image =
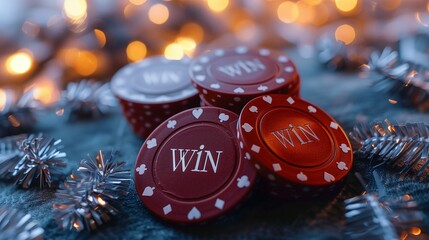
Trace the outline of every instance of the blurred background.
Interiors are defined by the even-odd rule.
[[[171,59],[191,57],[207,49],[230,46],[240,43],[252,46],[260,46],[278,49],[296,48],[301,57],[306,58],[318,57],[321,63],[334,70],[345,69],[354,70],[366,61],[370,52],[375,48],[381,49],[388,45],[396,44],[401,39],[426,33],[429,25],[429,2],[421,0],[406,1],[402,0],[281,0],[166,0],[162,1],[140,0],[14,0],[3,1],[0,10],[0,111],[6,104],[7,99],[19,98],[23,93],[30,92],[31,97],[44,106],[48,106],[59,100],[61,90],[70,82],[85,79],[96,79],[106,81],[123,65],[143,59],[149,56],[162,54]]]

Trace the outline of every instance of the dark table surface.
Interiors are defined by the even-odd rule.
[[[360,193],[361,187],[350,173],[346,186],[333,196],[323,199],[314,199],[306,201],[287,201],[273,198],[256,188],[253,194],[239,209],[216,221],[203,225],[179,226],[164,222],[155,217],[142,205],[135,191],[134,182],[129,189],[129,194],[118,208],[120,212],[113,220],[93,233],[80,233],[60,230],[53,218],[52,205],[55,201],[54,190],[40,190],[36,187],[25,191],[5,182],[0,182],[0,205],[18,208],[32,215],[45,230],[45,239],[177,239],[200,238],[269,239],[341,239],[344,219],[343,200]],[[320,66],[316,59],[302,59],[295,50],[286,52],[295,60],[302,78],[302,97],[325,110],[335,118],[347,132],[351,131],[353,125],[359,120],[383,120],[388,117],[392,122],[429,122],[428,115],[403,106],[400,99],[398,104],[392,104],[387,100],[393,96],[372,91],[370,80],[359,78],[357,73],[331,72]],[[53,137],[62,139],[65,151],[68,155],[69,164],[64,172],[64,177],[77,167],[78,162],[88,154],[95,155],[98,149],[109,150],[119,150],[118,161],[125,161],[130,169],[133,169],[135,159],[143,141],[133,134],[118,110],[113,114],[100,120],[69,122],[52,114],[39,113],[37,130]],[[392,171],[382,169],[381,175],[383,184],[388,196],[393,197],[408,193],[413,195],[425,212],[429,214],[429,184],[406,178],[399,181]],[[369,169],[363,160],[355,159],[355,166],[353,170],[361,172],[368,182],[369,188],[375,189]]]

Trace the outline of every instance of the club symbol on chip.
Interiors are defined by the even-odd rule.
[[[141,164],[140,166],[136,168],[136,172],[140,173],[139,174],[139,175],[143,175],[147,169],[146,165],[145,164]]]
[[[172,129],[174,129],[177,123],[177,121],[175,120],[169,120],[167,124],[167,128]]]
[[[257,88],[259,91],[265,91],[269,88],[267,86],[261,85]]]
[[[199,219],[201,216],[201,212],[195,207],[193,207],[189,212],[187,216],[188,220]]]
[[[225,122],[229,120],[229,115],[225,114],[226,113],[221,113],[219,116],[220,123],[221,122]]]
[[[249,111],[254,113],[258,113],[258,108],[255,106],[251,106],[249,109]]]
[[[197,119],[202,115],[203,111],[203,109],[199,108],[198,109],[194,109],[192,112],[193,116]]]
[[[343,143],[339,146],[340,148],[344,153],[348,153],[350,150],[350,148],[345,144]]]
[[[342,161],[339,162],[336,162],[337,164],[338,169],[341,170],[348,170],[348,167],[345,165],[347,164]]]
[[[308,179],[308,177],[302,172],[301,172],[297,174],[297,179],[301,181],[307,181]]]
[[[272,97],[270,96],[263,96],[263,100],[268,103],[271,104],[272,102]]]
[[[149,149],[153,148],[157,146],[157,142],[156,138],[151,138],[153,139],[148,140],[146,144],[148,149]]]
[[[237,179],[237,187],[241,188],[248,187],[250,186],[250,182],[248,176],[244,175],[243,176]]]
[[[142,196],[146,196],[149,197],[153,195],[154,193],[154,191],[155,187],[153,187],[147,186],[144,190],[142,194]]]

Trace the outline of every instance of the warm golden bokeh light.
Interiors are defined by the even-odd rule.
[[[25,52],[18,52],[8,57],[6,61],[6,68],[8,72],[14,75],[18,75],[23,74],[29,71],[33,65],[33,61],[32,57],[29,53]]]
[[[335,33],[335,37],[337,41],[341,41],[345,44],[347,45],[351,43],[355,40],[356,35],[355,31],[353,27],[347,24],[343,24],[336,29]]]
[[[215,12],[219,12],[223,11],[227,8],[229,4],[229,0],[207,0],[208,7],[213,11]]]
[[[101,48],[103,48],[105,46],[106,42],[106,37],[103,31],[98,29],[94,29],[94,33]]]
[[[148,14],[150,21],[156,24],[162,24],[166,22],[168,20],[169,16],[169,11],[167,7],[165,5],[161,4],[155,4],[150,7]]]
[[[323,0],[305,0],[303,1],[307,3],[307,4],[315,6],[316,5],[320,4],[322,1]]]
[[[129,43],[126,49],[126,53],[129,61],[131,62],[135,62],[141,60],[145,58],[147,54],[147,48],[145,44],[139,41],[134,41]]]
[[[1,89],[0,90],[0,111],[3,111],[6,104],[7,99],[7,95],[5,90]]]
[[[311,5],[307,4],[305,1],[301,0],[302,1],[298,1],[297,4],[299,15],[297,21],[303,23],[311,23],[314,21],[316,13],[315,12],[315,8]]]
[[[174,60],[179,60],[183,58],[184,56],[184,51],[181,45],[177,43],[170,43],[165,49],[164,54],[167,59]]]
[[[185,54],[190,57],[194,55],[193,54],[197,46],[196,42],[191,38],[185,37],[179,37],[178,39],[177,37],[176,43],[180,45],[182,48]]]
[[[357,5],[358,0],[335,0],[336,7],[341,11],[344,12],[349,12],[353,10]]]
[[[87,4],[86,0],[65,0],[64,3],[64,12],[66,16],[70,19],[75,20],[83,18],[86,16],[87,8]]]
[[[83,76],[88,76],[94,73],[97,69],[98,65],[98,61],[97,56],[93,53],[89,51],[83,50],[85,51],[80,51],[77,55],[77,57],[74,62],[73,65],[74,68],[77,73]]]
[[[148,0],[129,0],[129,2],[133,4],[139,6],[137,5],[142,5]]]
[[[421,234],[421,229],[418,227],[412,227],[410,231],[411,234],[417,236]]]
[[[293,2],[289,1],[285,1],[278,6],[277,11],[278,18],[283,22],[286,23],[291,23],[297,20],[299,16],[299,10],[297,4],[296,4]]]
[[[204,38],[204,31],[202,27],[196,23],[192,22],[184,24],[181,29],[179,35],[185,37],[189,37],[193,39],[196,43],[200,43]]]
[[[54,82],[50,80],[46,79],[45,79],[35,83],[32,87],[28,88],[31,89],[34,99],[38,100],[39,101],[43,104],[45,105],[49,105],[53,103],[58,100],[59,96],[59,92]]]

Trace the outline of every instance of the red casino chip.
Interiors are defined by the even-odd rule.
[[[243,151],[246,158],[252,161],[255,167],[263,176],[281,186],[287,184],[292,185],[328,187],[334,184],[341,182],[351,169],[353,161],[353,156],[351,146],[346,134],[335,120],[319,108],[310,103],[295,97],[284,95],[273,94],[259,97],[252,100],[244,107],[239,119],[238,127],[238,137],[243,147]]]
[[[144,205],[154,213],[164,219],[176,222],[186,223],[201,222],[217,217],[234,208],[239,202],[245,198],[250,191],[255,181],[256,172],[250,162],[241,155],[240,147],[235,137],[238,116],[234,113],[224,109],[211,107],[202,107],[188,110],[180,113],[170,118],[160,125],[147,139],[143,145],[137,158],[134,177],[138,194]]]
[[[214,50],[200,56],[193,61],[190,67],[190,74],[191,78],[199,92],[204,95],[206,100],[216,100],[216,106],[223,106],[227,107],[231,105],[241,108],[254,97],[270,93],[288,93],[288,89],[297,82],[299,76],[296,68],[292,61],[285,55],[276,51],[267,49],[252,49],[242,46],[234,48]]]
[[[137,63],[127,65],[118,71],[113,77],[111,83],[112,91],[119,100],[125,117],[132,127],[135,133],[144,138],[163,121],[169,117],[183,110],[198,106],[199,102],[198,93],[196,89],[192,86],[188,71],[190,60],[186,58],[178,61],[172,60],[168,60],[161,56],[146,59]]]

